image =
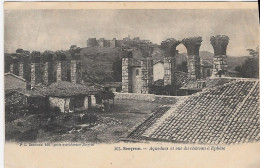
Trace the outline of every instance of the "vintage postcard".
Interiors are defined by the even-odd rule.
[[[4,53],[5,133],[5,168],[86,167],[97,168],[120,167],[212,168],[260,168],[260,123],[259,100],[259,19],[257,2],[6,2],[4,6]]]

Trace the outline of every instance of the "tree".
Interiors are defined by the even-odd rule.
[[[226,70],[220,70],[215,74],[218,75],[220,77],[226,73]]]
[[[24,50],[20,48],[19,47],[16,51],[16,53],[21,53],[19,54],[23,53]]]
[[[257,46],[255,50],[253,49],[247,49],[248,52],[249,50],[249,55],[250,55],[244,62],[242,65],[238,66],[236,66],[234,70],[238,72],[238,76],[245,78],[259,78],[259,47]]]
[[[73,58],[77,57],[77,55],[78,57],[81,50],[81,48],[76,46],[77,45],[71,45],[71,46],[69,50],[70,53]]]
[[[122,80],[122,61],[120,57],[118,56],[113,63],[112,68],[113,74],[113,78],[115,82],[121,82]]]

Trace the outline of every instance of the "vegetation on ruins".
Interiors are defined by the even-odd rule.
[[[256,49],[247,49],[247,52],[248,50],[250,56],[245,60],[243,64],[235,67],[235,71],[237,71],[239,77],[248,78],[259,78],[259,46],[257,46]]]

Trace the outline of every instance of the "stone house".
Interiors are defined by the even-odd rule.
[[[12,73],[5,73],[5,90],[21,89],[26,89],[27,85],[27,83],[25,79]]]
[[[25,94],[28,98],[29,99],[33,101],[34,103],[38,103],[40,102],[49,107],[52,108],[59,107],[60,111],[65,113],[69,112],[73,112],[79,110],[85,110],[90,108],[96,106],[96,101],[95,94],[99,93],[100,90],[93,88],[95,87],[90,87],[78,84],[74,84],[69,82],[57,82],[59,83],[54,83],[49,86],[45,87],[46,86],[40,86],[35,88],[31,90],[23,90],[23,94]]]

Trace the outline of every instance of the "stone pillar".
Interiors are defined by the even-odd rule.
[[[80,83],[82,78],[81,64],[81,60],[71,60],[70,69],[71,82],[74,83]]]
[[[144,94],[149,94],[150,92],[150,88],[152,84],[153,80],[153,61],[151,57],[146,57],[141,60],[141,68],[142,82],[141,93]]]
[[[84,108],[87,109],[88,109],[89,105],[88,102],[89,96],[85,96],[84,99]]]
[[[10,65],[10,73],[14,73],[14,64],[12,62]]]
[[[77,82],[76,78],[77,80],[76,73],[77,61],[75,60],[71,60],[71,67],[70,71],[71,77],[71,81],[72,83],[76,83]]]
[[[34,88],[37,84],[41,83],[40,67],[40,63],[32,62],[31,65],[31,88]]]
[[[49,62],[45,62],[43,65],[43,83],[44,85],[48,85],[49,83]]]
[[[33,51],[32,53],[31,68],[31,88],[33,88],[38,84],[42,82],[41,66],[41,61],[40,52],[36,51]]]
[[[186,48],[187,50],[188,58],[187,60],[188,64],[188,68],[189,78],[192,79],[197,80],[195,79],[200,79],[200,61],[199,50],[201,45],[202,39],[202,37],[193,37],[189,38],[186,38],[182,40],[182,42]]]
[[[91,95],[91,107],[95,107],[96,105],[96,99],[94,95]]]
[[[34,88],[36,85],[36,79],[35,68],[35,64],[37,63],[32,62],[31,65],[31,88]]]
[[[42,68],[43,72],[43,83],[44,85],[48,85],[53,82],[55,81],[54,76],[54,61],[53,63],[54,59],[55,53],[51,51],[46,51],[43,53],[43,57],[42,57],[44,61],[43,62]]]
[[[56,53],[57,57],[56,66],[56,82],[65,81],[67,81],[67,77],[68,73],[67,66],[66,54],[62,51],[57,51]]]
[[[30,68],[31,70],[30,63],[31,65],[29,55],[25,55],[23,58],[23,77],[26,81],[30,81]]]
[[[205,71],[204,63],[202,59],[200,61],[200,76],[202,79],[207,77]]]
[[[57,61],[56,68],[56,82],[61,82],[62,78],[60,77],[62,76],[61,71],[62,67],[61,69],[62,66],[62,62],[61,61]]]
[[[130,64],[131,58],[122,58],[122,91],[126,93],[132,92],[131,91],[131,73]]]
[[[161,44],[161,46],[164,50],[166,54],[166,57],[164,59],[164,85],[174,85],[174,74],[176,70],[176,55],[177,53],[176,48],[181,42],[173,38],[165,40]]]
[[[172,81],[171,83],[172,79],[171,76],[172,72],[171,74],[172,70],[172,57],[165,57],[164,60],[164,85],[171,85]]]
[[[23,78],[24,76],[24,63],[23,62],[19,62],[19,76]]]
[[[66,60],[62,60],[61,63],[61,80],[63,81],[67,81],[67,61]]]
[[[82,79],[82,60],[80,59],[78,60],[77,61],[76,73],[77,77],[76,75],[76,81],[77,83],[81,83]]]
[[[224,35],[219,35],[215,36],[212,36],[210,40],[214,50],[213,67],[213,71],[212,76],[215,77],[221,76],[225,76],[225,72],[227,71],[227,66],[226,57],[227,59],[226,52],[227,46],[229,42],[229,37]]]
[[[10,66],[10,73],[12,73],[19,76],[19,64],[17,58],[13,58],[12,64]]]

